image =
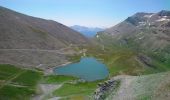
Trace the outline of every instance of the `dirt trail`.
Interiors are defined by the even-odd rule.
[[[133,91],[131,87],[130,89],[132,81],[136,78],[132,76],[121,75],[123,76],[118,76],[112,79],[117,80],[118,78],[121,82],[120,86],[117,93],[113,96],[113,100],[133,100],[134,96],[133,98]]]
[[[58,84],[41,84],[39,85],[41,92],[42,90],[42,94],[36,96],[31,99],[32,100],[43,100],[47,98],[48,97],[52,96],[52,92],[61,87],[62,85],[63,84],[56,85]],[[59,97],[54,97],[57,98],[59,99]],[[55,100],[57,100],[56,98]]]

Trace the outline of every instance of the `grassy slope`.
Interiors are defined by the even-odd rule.
[[[11,100],[25,100],[29,99],[31,95],[36,93],[36,86],[39,80],[41,79],[42,73],[36,71],[21,69],[14,66],[5,64],[1,64],[0,67],[0,95],[0,99],[6,100],[10,99]]]
[[[83,82],[81,81],[77,78],[69,76],[57,75],[51,75],[47,76],[44,76],[43,83],[48,84],[62,84],[62,86],[58,89],[53,92],[53,96],[58,96],[62,98],[62,100],[82,100],[86,99],[86,100],[92,97],[92,95],[97,87],[97,84],[104,81],[104,80],[97,81],[93,82]]]
[[[155,73],[159,72],[166,71],[170,70],[170,64],[168,59],[170,59],[169,51],[170,49],[164,49],[164,51],[157,52],[149,51],[149,49],[145,48],[145,50],[139,47],[140,43],[136,42],[136,37],[128,37],[128,39],[126,41],[129,44],[124,43],[125,41],[123,42],[119,42],[122,41],[123,41],[123,39],[121,40],[119,37],[115,38],[106,34],[99,34],[99,38],[95,38],[96,41],[100,43],[100,46],[93,48],[95,47],[87,47],[88,51],[87,53],[91,56],[93,56],[99,59],[102,59],[103,63],[104,63],[107,65],[110,72],[110,75],[113,76],[121,74],[135,75],[148,74]],[[151,64],[156,67],[154,68],[150,67],[143,63],[139,60],[136,58],[140,55],[145,55],[151,58],[152,59],[152,63]],[[104,45],[104,50],[102,50],[102,49]],[[163,59],[165,61],[163,61],[159,59]],[[164,54],[167,53],[166,55]],[[166,61],[165,59],[166,57]]]
[[[27,86],[31,88],[35,88],[35,87],[37,83],[37,79],[40,79],[41,77],[40,73],[35,72],[35,71],[28,70],[26,71],[19,76],[13,80],[12,81],[12,82],[20,85]]]
[[[156,73],[169,70],[170,69],[161,62],[155,59],[152,59],[152,64],[157,67],[155,68],[153,68],[146,65],[137,59],[138,55],[140,54],[144,54],[143,52],[139,52],[135,49],[134,48],[137,45],[133,41],[129,41],[132,42],[130,46],[133,47],[133,48],[131,48],[127,46],[121,45],[112,40],[114,39],[106,36],[101,37],[103,38],[107,38],[105,42],[103,43],[106,43],[105,46],[104,50],[102,50],[103,46],[99,45],[94,46],[90,47],[91,46],[79,48],[81,49],[79,50],[83,49],[87,49],[86,55],[89,56],[95,57],[96,58],[100,61],[107,65],[109,71],[110,77],[111,77],[122,74],[133,75],[142,75]],[[78,55],[74,56],[71,60],[76,61],[78,61],[82,55],[81,53],[80,55]],[[65,88],[60,88],[56,93],[56,94],[60,92],[58,91],[63,91],[61,90]],[[99,42],[104,42],[100,40]]]
[[[137,55],[137,53],[128,48],[116,47],[111,48],[109,47],[104,50],[102,50],[100,46],[95,46],[97,47],[81,47],[87,49],[87,53],[86,51],[87,56],[91,56],[96,58],[100,61],[107,65],[109,71],[110,77],[116,76],[117,75],[124,74],[135,75],[148,74],[152,73],[157,72],[156,70],[145,66],[137,61],[136,57]],[[64,84],[63,87],[62,87],[54,92],[55,95],[60,96],[66,96],[70,97],[69,100],[73,98],[79,97],[80,100],[84,100],[86,96],[87,97],[93,93],[96,88],[97,84],[94,86],[92,90],[91,89],[89,90],[87,86],[89,85],[85,84],[82,84],[81,82],[81,85],[77,84],[76,85],[72,84]],[[72,56],[71,60],[76,61],[78,61],[82,55],[77,55],[73,57]],[[87,83],[90,85],[92,84],[93,86],[93,83]],[[85,87],[85,90],[84,88]],[[66,91],[68,92],[65,92]],[[81,99],[80,98],[81,96]]]
[[[60,84],[68,82],[71,82],[74,81],[79,79],[71,76],[57,75],[50,75],[48,76],[44,76],[43,83],[52,84]]]
[[[33,94],[35,94],[35,91],[30,89],[27,87],[18,87],[9,85],[5,85],[4,87],[0,89],[0,99],[3,100],[29,100],[30,96]]]
[[[100,60],[105,64],[106,64],[109,70],[110,77],[121,74],[138,75],[145,73],[145,74],[151,73],[147,70],[152,70],[152,69],[147,67],[140,63],[138,61],[136,57],[137,57],[137,53],[127,48],[105,48],[104,52],[103,50],[99,51],[100,49],[101,48],[96,48],[90,49],[89,47],[87,54],[88,52],[88,56],[92,56],[95,57]]]
[[[62,97],[65,97],[62,99],[67,99],[71,100],[69,99],[79,100],[90,99],[92,96],[94,92],[97,87],[97,85],[99,82],[103,82],[101,81],[98,81],[94,82],[83,82],[71,83],[67,83],[62,86],[62,87],[55,91],[54,90],[54,95]]]

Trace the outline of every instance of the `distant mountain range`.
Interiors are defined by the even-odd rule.
[[[105,28],[101,28],[95,27],[96,28],[92,27],[88,27],[76,25],[69,27],[81,33],[87,37],[94,37],[97,33],[97,32],[105,30],[103,29]]]

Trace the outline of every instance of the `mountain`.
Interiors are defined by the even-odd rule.
[[[122,41],[119,43],[128,44],[130,43],[128,42],[135,43],[140,44],[140,45],[142,48],[151,47],[146,49],[149,49],[156,50],[167,47],[169,44],[170,37],[169,33],[170,29],[170,20],[169,11],[161,11],[161,12],[153,14],[154,13],[138,13],[132,16],[127,18],[126,20],[111,28],[105,30],[104,33],[111,35],[116,38],[116,40]]]
[[[135,31],[140,31],[145,28],[149,28],[152,29],[157,28],[161,29],[165,28],[163,29],[170,27],[169,25],[170,17],[169,13],[170,13],[169,11],[161,10],[163,11],[161,11],[157,13],[148,13],[140,12],[142,13],[137,13],[134,15],[130,17],[129,17],[124,21],[118,24],[117,25],[105,30],[105,32],[113,35],[114,34],[122,34],[131,33]]]
[[[12,48],[17,49],[42,49],[59,49],[63,47],[67,47],[70,43],[75,44],[77,44],[86,43],[87,39],[82,35],[75,31],[57,22],[51,20],[47,20],[33,17],[18,13],[8,9],[1,7],[0,8],[0,21],[1,25],[0,30],[0,37],[1,35],[0,42],[0,48],[8,49]]]
[[[170,11],[163,10],[156,13],[147,13],[143,12],[137,13],[129,17],[123,21],[116,25],[103,31],[96,33],[95,39],[100,45],[101,43],[100,49],[102,49],[101,53],[96,53],[96,57],[104,62],[108,67],[110,76],[113,80],[113,82],[120,82],[119,86],[114,86],[109,92],[105,94],[106,91],[97,92],[101,90],[99,89],[105,88],[110,81],[105,82],[100,86],[95,93],[100,95],[96,95],[97,98],[102,99],[105,97],[109,100],[147,100],[145,99],[152,100],[163,100],[161,99],[167,100],[170,98],[167,94],[169,93],[169,89],[167,84],[170,84],[169,76],[170,66]],[[111,84],[106,88],[110,88]],[[121,76],[115,76],[119,74]],[[98,49],[96,47],[96,52]]]
[[[109,35],[111,35],[117,43],[127,45],[133,45],[130,43],[134,43],[139,44],[140,47],[143,48],[149,49],[153,51],[161,50],[164,48],[168,47],[170,44],[170,33],[169,35],[170,29],[170,11],[166,11],[164,10],[157,13],[137,13],[134,15],[130,17],[129,17],[124,21],[110,28],[109,28],[102,32],[99,32],[99,34],[103,33]]]
[[[112,48],[116,49],[119,53],[119,51],[125,51],[123,52],[127,54],[125,55],[132,54],[129,52],[133,52],[133,56],[128,56],[125,60],[125,56],[121,59],[123,60],[119,59],[119,62],[114,62],[113,65],[115,65],[115,63],[122,64],[126,62],[129,62],[123,66],[129,66],[133,67],[135,63],[138,64],[134,66],[138,66],[140,65],[145,67],[144,68],[150,69],[153,70],[149,72],[157,72],[164,71],[168,69],[170,69],[170,22],[170,11],[163,10],[161,11],[157,13],[146,13],[142,12],[134,14],[134,15],[129,17],[123,21],[116,25],[103,31],[97,33],[96,38],[96,39],[99,43],[104,45],[105,48]],[[130,50],[128,51],[128,53],[126,49]],[[122,55],[120,54],[115,54],[118,55]],[[133,62],[134,64],[131,63]]]
[[[64,54],[63,56],[62,53],[58,51],[54,52],[54,50],[59,50],[63,48],[67,48],[72,45],[81,45],[86,44],[88,43],[88,39],[79,33],[60,23],[50,20],[49,20],[33,17],[19,13],[3,7],[0,7],[0,52],[1,54],[0,59],[0,63],[8,63],[16,65],[16,64],[30,66],[36,66],[40,64],[46,63],[55,63],[62,62],[64,61],[59,61],[66,58]],[[51,51],[49,50],[53,50],[53,52]]]
[[[105,30],[102,28],[94,27],[96,28],[82,26],[76,25],[69,27],[81,33],[87,37],[94,37],[97,33],[97,32]]]

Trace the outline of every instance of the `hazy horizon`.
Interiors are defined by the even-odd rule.
[[[144,0],[140,1],[126,0],[97,0],[55,0],[51,1],[47,0],[12,0],[14,1],[6,0],[2,1],[2,0],[0,2],[0,6],[1,6],[20,12],[31,16],[54,20],[68,26],[78,25],[82,26],[91,27],[96,27],[107,28],[112,26],[118,23],[137,12],[152,12],[150,13],[158,12],[162,10],[170,10],[170,9],[169,5],[170,1],[166,0],[162,1],[163,0]]]

